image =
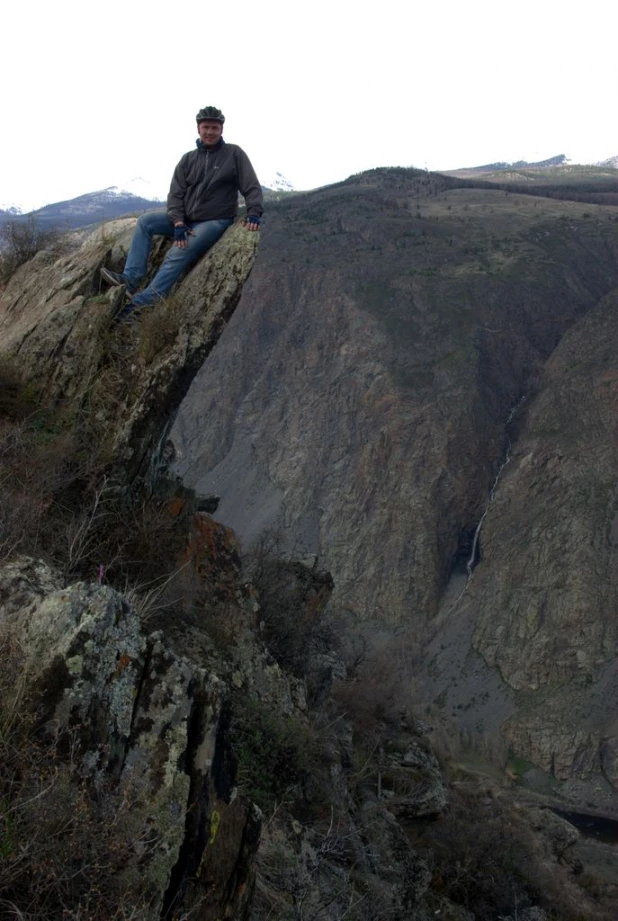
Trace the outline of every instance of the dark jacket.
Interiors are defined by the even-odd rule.
[[[261,217],[263,210],[262,190],[249,158],[239,146],[225,143],[222,138],[215,149],[207,150],[198,139],[196,149],[185,154],[176,167],[167,200],[168,215],[173,222],[181,221],[194,222],[222,219],[233,219],[237,213],[239,190],[245,199],[248,214]]]

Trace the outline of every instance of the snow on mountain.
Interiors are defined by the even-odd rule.
[[[33,217],[42,229],[57,229],[66,230],[94,224],[130,214],[138,214],[150,209],[161,208],[161,199],[145,197],[156,194],[157,190],[142,181],[132,181],[121,185],[128,185],[130,190],[125,190],[119,186],[112,186],[74,198],[45,205],[25,214],[18,211],[6,213],[0,210],[0,226],[13,219],[19,222]]]
[[[261,180],[262,187],[269,190],[276,191],[294,191],[295,189],[294,185],[280,172],[275,172],[273,176],[269,177],[266,181]]]
[[[160,185],[140,177],[134,177],[118,184],[107,188],[104,191],[114,195],[125,197],[128,195],[133,196],[150,201],[164,201],[167,196],[167,188],[161,190]]]
[[[152,182],[141,177],[134,177],[104,188],[67,199],[47,201],[22,201],[19,206],[14,203],[6,204],[0,203],[0,212],[5,220],[10,216],[18,216],[33,212],[40,212],[61,206],[68,211],[75,210],[80,211],[88,207],[95,209],[102,206],[106,203],[121,202],[126,203],[126,211],[131,210],[131,199],[140,199],[139,209],[143,208],[141,202],[145,201],[150,203],[165,202],[167,195],[167,186],[162,187],[161,183]]]

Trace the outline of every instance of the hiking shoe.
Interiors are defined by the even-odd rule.
[[[129,294],[134,293],[136,289],[124,275],[112,271],[104,267],[100,271],[101,277],[109,284],[113,286],[124,286]]]
[[[113,324],[118,325],[134,321],[139,314],[139,306],[132,303],[127,303],[113,316]]]

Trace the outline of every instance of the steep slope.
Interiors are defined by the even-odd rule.
[[[570,785],[574,797],[596,797],[578,783],[587,772],[612,778],[595,799],[599,806],[614,796],[616,741],[608,714],[613,676],[606,669],[616,653],[612,548],[608,518],[617,481],[612,461],[611,383],[595,383],[584,360],[571,399],[555,383],[561,353],[573,336],[576,350],[597,358],[601,375],[614,337],[612,293],[618,283],[615,208],[512,194],[404,170],[375,172],[274,207],[260,259],[234,319],[185,401],[173,436],[179,452],[178,469],[190,485],[221,495],[219,516],[250,545],[264,528],[277,528],[287,549],[317,556],[335,579],[334,605],[347,610],[365,631],[404,630],[414,659],[401,674],[403,684],[413,679],[450,719],[479,734],[505,732],[515,751]],[[514,439],[542,413],[529,435],[535,446],[515,503],[499,505],[508,487],[501,482],[481,533],[481,563],[461,601],[474,536],[506,448],[507,421],[523,397],[527,399],[509,432]],[[558,430],[570,447],[554,451],[570,460],[552,460],[552,439]],[[573,451],[571,425],[579,426],[580,449]],[[609,329],[593,323],[603,315]],[[565,467],[567,483],[555,477]]]
[[[280,206],[273,213],[255,274],[246,290],[236,318],[185,402],[175,437],[183,458],[178,467],[190,484],[222,494],[221,517],[250,542],[264,525],[283,523],[290,541],[319,556],[334,576],[339,598],[363,615],[395,622],[431,615],[458,555],[468,543],[503,451],[504,420],[568,327],[617,282],[612,212],[597,208],[592,218],[583,218],[583,207],[471,189],[449,189],[445,179],[403,172],[363,178]]]
[[[541,377],[511,426],[512,447],[479,532],[477,565],[469,576],[455,574],[444,596],[438,616],[429,625],[420,672],[421,696],[439,702],[443,713],[474,737],[489,739],[501,728],[510,748],[529,764],[521,767],[528,781],[546,794],[554,790],[597,809],[616,809],[618,729],[615,718],[618,699],[616,608],[616,435],[618,296],[614,290],[567,332],[547,362]]]
[[[507,735],[515,748],[550,774],[565,782],[596,775],[596,794],[609,785],[618,790],[618,728],[615,717],[618,700],[618,625],[615,614],[618,604],[618,483],[617,479],[618,343],[618,292],[613,292],[566,334],[546,365],[537,396],[530,402],[511,465],[483,526],[483,561],[470,586],[471,603],[479,608],[474,645],[488,663],[497,667],[506,682],[519,693],[518,713],[507,724]]]

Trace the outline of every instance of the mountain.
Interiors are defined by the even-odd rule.
[[[120,267],[136,222],[131,217],[68,236],[62,248],[43,250],[12,273],[2,292],[0,543],[0,783],[11,822],[1,821],[0,897],[19,916],[152,919],[378,918],[465,921],[614,920],[618,878],[614,845],[581,839],[572,822],[594,823],[595,816],[554,815],[569,806],[604,813],[603,830],[611,832],[618,782],[617,567],[618,258],[614,207],[578,200],[591,190],[558,185],[545,194],[410,170],[375,170],[329,188],[280,198],[262,234],[235,225],[165,300],[125,325],[112,322],[124,291],[100,285],[100,266]],[[221,489],[221,518],[235,517],[254,553],[243,555],[234,532],[210,516],[217,504],[168,475],[174,447],[167,439],[176,410],[204,357],[206,364],[173,435],[186,476]],[[337,580],[317,566],[328,559]]]
[[[132,196],[151,201],[160,202],[165,202],[168,189],[166,185],[163,189],[160,184],[156,184],[141,177],[134,177],[114,186],[108,188],[106,191],[114,193],[120,196]]]
[[[266,181],[262,181],[262,187],[266,190],[284,192],[295,191],[295,187],[293,185],[284,175],[279,172],[275,172],[273,176],[269,177]]]
[[[24,214],[17,206],[0,207],[0,225],[14,220],[18,221],[35,219],[42,230],[57,228],[62,230],[73,229],[113,219],[128,214],[134,214],[162,207],[166,196],[152,182],[139,178],[135,178],[121,184],[79,196],[69,200],[53,203]],[[279,193],[293,191],[293,185],[280,173],[276,173],[269,184],[262,187],[266,190]]]
[[[618,395],[618,313],[615,308],[618,268],[617,212],[576,176],[539,189],[519,183],[506,186],[406,169],[383,169],[272,204],[257,263],[236,314],[185,401],[173,435],[179,454],[177,469],[189,486],[221,496],[218,519],[237,530],[248,549],[270,532],[287,552],[318,560],[334,578],[333,609],[381,655],[404,685],[416,688],[417,700],[458,732],[509,746],[543,782],[559,784],[563,794],[605,808],[618,804],[618,737],[612,708],[618,704],[614,667],[618,644],[614,613],[618,600],[618,551],[613,524],[617,493],[613,415]],[[618,196],[617,176],[604,180],[603,196]]]
[[[571,196],[575,196],[576,186],[587,187],[581,200],[596,201],[600,203],[618,203],[615,191],[616,181],[618,174],[611,158],[603,163],[593,164],[579,164],[570,162],[563,154],[549,159],[532,163],[521,161],[510,163],[495,163],[482,166],[448,171],[444,174],[463,179],[467,178],[505,186],[520,185],[522,191],[528,191],[535,185],[538,194],[545,195],[561,194],[556,191],[556,186],[563,185],[569,188]],[[593,190],[594,185],[599,195],[604,195],[605,186],[608,194],[601,198],[589,197],[588,193]]]
[[[0,221],[8,219],[12,219],[22,214],[23,213],[20,208],[12,204],[2,204],[0,207]]]
[[[542,161],[530,162],[522,160],[510,163],[508,162],[497,162],[480,166],[461,169],[452,172],[460,173],[464,172],[469,173],[479,173],[505,171],[516,169],[541,169],[565,165],[569,162],[564,154],[561,154]]]
[[[74,229],[112,219],[128,214],[141,213],[161,206],[160,200],[145,198],[114,186],[102,190],[85,194],[69,200],[50,204],[29,213],[5,214],[0,213],[0,223],[14,220],[18,222],[35,219],[42,230],[56,228],[62,230]]]

